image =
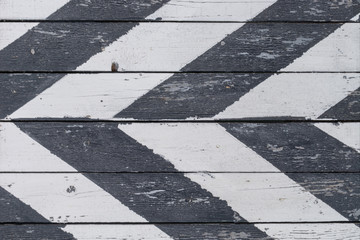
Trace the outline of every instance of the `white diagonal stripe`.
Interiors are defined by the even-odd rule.
[[[265,172],[281,172],[271,164],[267,162],[252,150],[228,133],[224,132],[224,128],[219,125],[215,124],[163,123],[165,124],[143,124],[119,125],[119,128],[127,134],[154,151],[154,153],[164,156],[167,160],[171,161],[179,171],[229,171],[250,172],[254,171]],[[144,130],[143,134],[140,130]]]
[[[187,64],[195,59],[220,41],[227,35],[241,27],[244,23],[232,23],[228,24],[216,23],[142,23],[130,30],[128,34],[124,35],[107,47],[104,52],[99,53],[95,55],[89,60],[76,69],[80,71],[110,71],[112,62],[117,62],[119,66],[119,71],[178,71]]]
[[[11,118],[20,118],[55,117],[59,118],[66,117],[97,118],[111,118],[119,112],[119,110],[126,108],[138,98],[171,76],[173,74],[68,74],[59,81],[26,104],[11,115]]]
[[[165,21],[167,20],[200,21],[247,21],[251,19],[267,7],[276,2],[276,0],[259,0],[250,2],[247,0],[229,0],[225,1],[213,0],[194,0],[190,1],[178,0],[173,0],[160,9],[146,18],[147,19],[158,19],[160,18]]]
[[[71,233],[76,239],[81,240],[100,239],[107,240],[138,240],[142,239],[151,240],[167,240],[172,239],[160,231],[154,231],[155,225],[139,225],[141,224],[133,225],[128,224],[126,225],[107,225],[95,224],[90,226],[88,225],[67,225],[62,228],[65,232]]]
[[[346,145],[351,147],[357,151],[360,152],[360,123],[339,123],[333,124],[319,123],[315,123],[314,125],[326,133],[342,142]]]
[[[347,240],[358,240],[359,236],[359,228],[353,224],[338,224],[334,223],[324,224],[321,223],[317,224],[255,224],[256,227],[264,231],[267,231],[267,233],[276,239],[281,240],[297,239],[308,240],[320,239],[325,240],[332,240],[336,239]]]
[[[229,118],[273,117],[285,116],[296,117],[303,117],[312,119],[316,119],[320,115],[328,109],[343,99],[353,91],[360,87],[360,74],[326,73],[295,73],[291,74],[284,74],[274,75],[267,79],[251,90],[237,101],[215,116],[214,119]]]
[[[70,1],[71,0],[50,0],[52,1],[46,0],[0,0],[0,19],[13,20],[42,20],[46,18],[51,14],[57,10]]]
[[[360,24],[356,23],[346,23],[339,28],[306,52],[300,58],[296,59],[293,63],[281,70],[284,71],[337,71],[360,71],[360,54],[359,56],[360,48]]]
[[[24,34],[30,29],[37,25],[37,23],[9,23],[5,22],[0,24],[0,50],[4,48],[13,42]],[[30,53],[31,49],[29,49]]]

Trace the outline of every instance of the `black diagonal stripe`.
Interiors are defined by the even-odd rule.
[[[313,174],[309,173],[303,173],[299,174],[286,174],[291,178],[310,192],[315,196],[320,199],[343,215],[345,217],[351,221],[360,221],[360,174],[356,173],[352,174],[346,173],[338,174],[340,173]]]
[[[182,173],[178,173],[172,164],[135,141],[118,129],[116,123],[108,123],[104,124],[96,123],[75,124],[61,123],[17,123],[18,127],[57,156],[78,170],[113,171],[133,171],[159,169],[164,169],[175,173],[128,173],[124,174],[112,173],[86,173],[85,176],[116,198],[132,210],[149,221],[155,223],[178,222],[246,222],[228,206],[226,202],[214,196],[186,177]],[[177,237],[179,233],[175,225],[167,226],[159,225],[158,227],[171,236]],[[251,228],[253,232],[266,237],[266,235],[252,225],[247,225],[246,229]],[[221,231],[204,226],[201,231]],[[236,234],[242,230],[234,225],[233,230]]]
[[[68,233],[63,232],[58,225],[35,225],[31,226],[13,225],[5,225],[1,224],[2,223],[19,223],[34,222],[49,223],[49,221],[43,217],[30,207],[31,206],[25,204],[4,189],[0,187],[0,232],[0,239],[74,239],[72,235]],[[39,238],[32,238],[32,236],[36,236]]]
[[[351,1],[333,0],[328,1],[310,0],[278,0],[274,5],[264,12],[253,19],[255,21],[321,21],[346,21],[350,20],[349,16],[356,16],[359,12],[359,8],[360,0]]]
[[[275,72],[287,66],[297,58],[301,57],[303,53],[325,38],[342,24],[307,24],[272,23],[254,24],[248,23],[227,37],[195,60],[184,67],[181,71],[251,71],[261,72],[268,71]],[[225,74],[211,75],[176,74],[140,98],[127,108],[119,113],[115,117],[124,118],[147,119],[157,119],[161,118],[172,119],[185,119],[189,117],[211,117],[222,111],[258,84],[268,78],[271,74],[254,75],[250,74],[239,75],[235,74],[223,75]],[[294,16],[301,17],[302,13],[312,19],[311,15],[306,14],[313,11],[311,0],[307,6],[304,1],[291,1],[291,9],[288,1],[278,1],[258,15],[255,19],[260,19],[264,17],[278,14],[286,11],[290,13],[295,12]],[[323,17],[340,16],[345,20],[351,19],[356,13],[360,12],[360,2],[354,2],[350,9],[345,5],[338,4],[336,8],[329,8],[327,1],[318,1],[316,9],[322,13]],[[315,21],[318,17],[313,15]]]
[[[280,123],[260,124],[239,124],[223,123],[222,126],[231,134],[249,147],[257,153],[306,189],[332,207],[350,220],[359,220],[358,215],[357,217],[350,215],[355,206],[359,208],[360,199],[359,174],[326,174],[326,172],[358,172],[360,168],[359,160],[360,156],[356,151],[323,132],[310,123],[292,123],[284,124]],[[302,173],[292,174],[285,172],[325,172],[314,174]],[[332,181],[331,176],[337,176]],[[323,190],[320,190],[320,184]]]
[[[321,115],[319,118],[327,118],[343,120],[360,120],[360,88],[358,88],[358,89],[354,91],[341,101]]]
[[[58,11],[57,11],[47,18],[49,20],[88,20],[92,21],[97,20],[133,20],[131,21],[141,20],[145,19],[147,16],[154,12],[163,5],[170,0],[119,0],[93,0],[89,1],[85,0],[72,0],[65,5]]]
[[[15,110],[19,108],[35,97],[58,80],[64,76],[63,74],[0,74],[0,118],[4,118]]]
[[[80,65],[87,61],[90,57],[102,51],[102,48],[107,46],[121,36],[125,34],[138,23],[125,23],[121,24],[111,23],[100,23],[42,22],[12,43],[0,51],[0,71],[69,71],[74,70]],[[59,74],[55,75],[43,75],[48,79],[44,79],[38,82],[33,76],[14,75],[9,78],[5,75],[0,75],[0,85],[11,85],[11,93],[8,93],[6,88],[0,88],[0,119],[10,114],[26,102],[30,100],[38,93],[42,90],[62,78],[65,74]],[[85,16],[97,16],[100,12],[111,14],[126,15],[130,14],[134,17],[142,18],[154,12],[169,0],[150,1],[146,4],[142,4],[129,3],[132,1],[114,2],[112,8],[101,8],[101,1],[93,1],[85,3],[88,7],[85,11],[83,5],[77,1],[73,0],[53,14],[50,19],[62,17],[66,18],[67,14]],[[31,49],[35,51],[33,55]]]

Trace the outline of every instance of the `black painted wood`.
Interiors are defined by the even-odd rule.
[[[243,224],[236,224],[238,225],[230,224],[191,224],[193,225],[185,224],[158,224],[154,226],[164,230],[169,229],[176,228],[176,232],[172,237],[173,239],[184,240],[209,240],[213,239],[220,240],[238,239],[251,240],[257,239],[266,240],[272,239],[263,233],[255,230],[251,226],[253,225]],[[4,239],[16,239],[33,240],[44,239],[65,240],[64,236],[55,231],[51,232],[51,238],[44,238],[43,232],[47,232],[54,226],[45,225],[28,224],[20,225],[13,225],[0,225],[0,236]],[[54,225],[62,228],[68,226],[72,226],[73,228],[85,226],[83,225],[62,225],[54,224]],[[109,229],[121,227],[127,227],[128,225],[113,225],[105,225]],[[102,235],[97,235],[97,239],[109,239]],[[141,231],[141,228],[146,226],[139,224],[137,226]],[[90,229],[91,229],[93,225],[84,225]],[[163,239],[160,235],[158,239]],[[121,237],[120,235],[115,237]]]
[[[337,173],[317,174],[304,173],[302,174],[287,174],[288,176],[306,189],[319,199],[320,199],[326,203],[345,217],[351,221],[360,221],[360,174],[356,173],[351,174],[349,173],[335,174]]]
[[[358,88],[358,89],[349,94],[349,95],[337,104],[328,110],[319,117],[320,118],[339,118],[359,121],[360,119],[360,88]]]
[[[353,149],[322,131],[311,123],[267,123],[269,124],[247,123],[242,124],[236,123],[222,123],[221,125],[231,134],[265,159],[271,163],[283,172],[360,172],[360,154]]]

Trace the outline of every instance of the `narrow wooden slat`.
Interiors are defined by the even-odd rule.
[[[316,181],[311,182],[304,180],[303,174],[287,174],[292,178],[299,177],[298,182],[292,181],[282,173],[189,173],[184,175],[224,201],[249,222],[331,222],[335,221],[345,222],[350,220],[359,221],[358,213],[359,203],[353,196],[359,194],[359,177],[354,175],[347,175],[347,182],[340,181],[344,179],[340,174],[305,174]],[[2,187],[43,215],[52,222],[59,223],[75,222],[142,223],[147,222],[140,217],[131,217],[127,208],[116,206],[109,208],[107,202],[94,195],[100,195],[100,191],[84,187],[81,174],[76,173],[68,174],[46,174],[42,173],[32,174],[10,174],[0,173],[1,187]],[[201,204],[212,210],[214,202],[208,197],[198,198],[193,194],[186,196],[185,191],[195,191],[195,189],[172,189],[168,187],[175,184],[174,180],[181,181],[178,177],[181,173],[163,174],[153,174],[147,173],[133,174],[87,173],[88,177],[100,178],[105,177],[108,191],[117,196],[127,194],[127,201],[123,197],[122,202],[126,205],[131,205],[149,212],[155,212],[150,222],[156,223],[180,222],[235,222],[230,219],[224,219],[220,216],[212,216],[210,211],[202,217],[203,213],[197,212],[194,206]],[[156,214],[157,209],[167,207],[175,209],[178,204],[193,208],[193,212],[183,212],[183,216],[165,214],[161,216]],[[327,201],[341,202],[341,209],[334,209],[325,202],[314,196],[327,193]],[[158,175],[164,176],[163,181],[157,183],[158,191],[153,191],[140,184],[156,184],[146,181],[151,179],[155,181]],[[346,186],[339,186],[329,189],[328,183],[334,184],[338,182],[350,186],[351,190],[344,191],[340,194],[330,195],[339,191],[346,190]],[[121,192],[111,192],[111,186],[122,185]],[[132,192],[128,183],[135,184],[138,188],[137,192]],[[216,212],[220,213],[222,207],[218,204]],[[86,208],[89,206],[102,206],[94,209]],[[8,222],[6,218],[11,216],[2,216],[3,221]],[[91,212],[97,212],[96,216],[89,214]],[[346,217],[340,214],[348,212]],[[99,205],[92,204],[97,200]],[[229,185],[230,182],[237,183]],[[147,201],[142,200],[143,196]]]
[[[266,79],[269,74],[232,74],[228,73],[188,74],[181,73],[173,74],[139,73],[117,74],[69,74],[48,88],[44,89],[53,83],[51,79],[57,79],[60,74],[0,74],[0,82],[2,86],[0,93],[3,100],[0,106],[0,114],[16,106],[21,107],[5,119],[32,118],[67,118],[102,119],[106,120],[114,119],[115,115],[140,99],[137,104],[142,106],[139,113],[127,110],[127,116],[136,115],[144,119],[188,119],[184,116],[208,118],[217,108],[229,106],[211,119],[251,118],[282,119],[294,118],[303,119],[316,119],[323,113],[349,95],[360,86],[360,74],[338,73],[288,73],[273,75],[259,85],[260,79]],[[344,115],[335,115],[340,120],[353,120],[352,116]],[[351,111],[353,104],[341,111]],[[30,96],[35,96],[31,101],[26,102]],[[244,94],[238,101],[230,104]],[[171,77],[174,81],[166,82]]]
[[[286,23],[248,23],[245,28],[236,32],[224,39],[223,38],[242,26],[242,23],[142,23],[107,48],[105,47],[124,32],[133,27],[136,23],[90,23],[58,23],[42,23],[35,27],[13,44],[0,51],[1,71],[71,71],[81,63],[87,62],[77,68],[78,71],[111,71],[112,62],[117,62],[119,66],[119,71],[246,71],[277,71],[286,66],[286,62],[298,58],[309,47],[325,34],[329,34],[335,28],[341,26],[336,24]],[[358,43],[360,39],[360,24],[354,23],[347,23],[341,31],[330,35],[328,39],[302,57],[308,61],[318,62],[323,59],[327,59],[327,64],[311,64],[305,65],[295,63],[285,70],[294,71],[359,71],[359,56],[355,55],[359,48]],[[81,46],[91,48],[89,53],[73,56],[70,52]],[[201,59],[182,69],[187,63],[213,46],[213,51],[207,51]],[[323,50],[330,47],[344,49],[343,53],[332,51],[328,52]],[[17,31],[17,24],[21,27],[23,23],[5,23],[11,25],[10,31]],[[37,43],[22,45],[20,41],[32,41],[36,39]],[[159,42],[165,36],[167,40],[166,44]],[[220,51],[224,53],[219,56],[214,54]],[[259,44],[259,49],[254,49],[254,45]],[[100,53],[88,60],[89,56]],[[247,39],[259,39],[256,42]],[[251,65],[258,61],[260,65]],[[16,43],[21,45],[15,49]],[[242,35],[238,32],[245,31]],[[87,31],[82,30],[86,26]]]
[[[66,157],[69,165],[74,165],[78,171],[101,172],[171,172],[179,170],[185,172],[203,171],[218,172],[276,172],[280,171],[285,172],[359,172],[358,160],[360,155],[356,150],[360,140],[356,135],[360,123],[345,123],[340,126],[353,134],[328,134],[320,129],[332,129],[332,123],[324,123],[318,128],[312,124],[307,123],[231,124],[223,124],[224,128],[214,123],[175,123],[171,124],[153,123],[135,123],[131,124],[103,123],[39,123],[16,123],[26,133],[22,132],[11,123],[1,123],[0,138],[1,142],[0,161],[1,172],[20,172],[24,171],[37,172],[75,171],[70,166],[61,162],[56,156],[61,158]],[[173,163],[157,164],[161,159],[160,154]],[[147,145],[147,148],[134,141]],[[102,164],[97,161],[102,158]],[[18,151],[20,145],[22,151]]]
[[[353,240],[358,240],[358,233],[356,228],[360,226],[359,224],[313,224],[256,224],[260,228],[272,227],[273,235],[274,238],[283,240],[294,239],[316,239],[320,238],[326,240],[340,239]],[[122,225],[118,224],[114,225],[74,225],[69,224],[65,225],[57,225],[65,230],[71,230],[78,240],[92,239],[109,240],[121,240],[125,239],[132,240],[139,240],[143,238],[140,233],[147,232],[148,225]],[[206,234],[202,234],[198,229],[202,229],[204,224],[196,224],[190,225],[186,224],[177,224],[178,237],[174,239],[193,240],[218,240],[239,239],[250,240],[259,239],[263,240],[264,236],[248,229],[246,225],[236,225],[236,228],[240,230],[238,233],[233,232],[229,224],[208,224],[209,230]],[[37,239],[44,236],[40,233],[50,227],[46,225],[37,225],[26,224],[22,225],[0,225],[0,229],[5,239],[16,239],[20,238],[25,240],[30,239]],[[158,235],[152,235],[148,234],[145,238],[150,240],[161,239],[168,239]],[[53,233],[50,239],[63,240],[63,236]],[[221,233],[212,232],[211,229],[222,229]],[[319,231],[328,233],[325,235],[320,233]],[[103,232],[99,233],[100,228]],[[170,226],[164,224],[164,227]]]
[[[136,20],[143,19],[161,21],[177,20],[184,21],[248,21],[247,14],[257,12],[253,7],[262,6],[269,6],[275,4],[269,10],[267,14],[261,15],[254,20],[261,21],[344,21],[349,20],[344,17],[344,13],[351,12],[355,13],[359,8],[358,2],[354,1],[330,1],[300,0],[295,2],[291,0],[262,0],[258,1],[236,0],[227,1],[207,0],[197,0],[193,1],[173,0],[168,3],[158,12],[147,17],[135,17],[132,12],[123,14],[117,14],[116,9],[121,4],[128,8],[133,7],[137,12],[136,6],[140,7],[150,3],[150,1],[143,0],[139,1],[120,1],[122,2],[110,1],[94,0],[90,2],[82,0],[59,0],[51,2],[44,0],[4,0],[0,2],[0,7],[6,11],[0,13],[0,20],[43,20],[47,18],[45,11],[55,9],[69,2],[64,8],[70,10],[67,14],[56,13],[48,18],[52,20],[109,20],[113,21],[120,20]],[[340,13],[331,15],[330,12],[340,8],[342,9],[342,14]],[[79,14],[75,14],[72,8],[78,8],[82,10]],[[100,14],[93,15],[89,14],[95,10]],[[274,11],[278,6],[282,6],[280,10]]]

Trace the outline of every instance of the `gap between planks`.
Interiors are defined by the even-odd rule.
[[[351,20],[347,21],[320,21],[322,20],[316,21],[311,21],[313,20],[305,21],[290,21],[292,20],[284,21],[271,20],[267,21],[215,21],[207,20],[203,21],[197,20],[150,20],[152,19],[146,20],[147,19],[141,20],[134,19],[124,20],[93,20],[89,19],[85,20],[49,20],[27,19],[0,19],[0,23],[4,22],[11,23],[38,23],[42,22],[55,23],[224,23],[222,24],[231,23],[251,23],[255,24],[274,23],[304,24],[310,23],[319,24],[335,24],[356,23],[360,22]]]

